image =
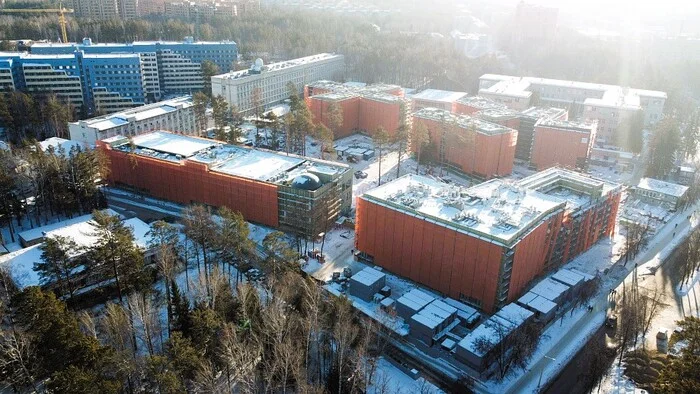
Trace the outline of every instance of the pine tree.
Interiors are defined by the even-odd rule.
[[[206,60],[202,61],[201,65],[202,75],[204,83],[204,93],[211,98],[212,94],[212,86],[211,77],[219,73],[219,67],[215,63],[210,60],[206,59]]]
[[[378,185],[381,185],[381,168],[383,152],[387,143],[389,142],[389,136],[387,132],[384,128],[379,126],[372,136],[372,139],[374,143],[376,151],[378,152],[379,174],[378,181]]]
[[[171,282],[171,289],[173,309],[172,313],[173,313],[172,319],[173,323],[172,330],[182,332],[186,337],[190,334],[192,325],[190,317],[190,304],[186,297],[183,296],[178,287],[176,281]]]
[[[229,113],[229,109],[228,104],[222,96],[218,95],[211,98],[212,110],[212,114],[215,127],[216,138],[222,141],[226,141],[227,139],[225,131],[225,127],[227,126],[227,118]]]
[[[124,290],[138,285],[140,281],[144,262],[143,253],[135,244],[132,230],[123,223],[120,218],[101,211],[94,211],[93,216],[93,222],[94,234],[97,238],[96,247],[91,251],[96,269],[102,269],[105,279],[111,277],[115,282],[120,303],[123,303],[123,296]]]
[[[418,174],[421,160],[421,154],[423,150],[429,141],[429,136],[428,131],[426,127],[423,123],[419,121],[413,127],[411,131],[410,142],[412,149],[416,155],[416,174]]]
[[[193,95],[193,108],[195,119],[195,124],[199,135],[203,135],[207,128],[207,118],[206,113],[207,107],[209,103],[209,98],[206,94],[201,92],[198,92]]]
[[[81,265],[80,261],[75,257],[82,252],[76,242],[69,238],[61,236],[46,237],[43,244],[40,247],[42,251],[42,262],[35,262],[34,269],[38,274],[44,284],[49,284],[54,283],[58,284],[59,291],[62,296],[68,294],[71,300],[75,290],[74,277],[76,269]]]

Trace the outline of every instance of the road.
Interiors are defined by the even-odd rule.
[[[622,276],[613,286],[603,290],[590,302],[594,309],[585,317],[578,320],[572,328],[553,345],[547,355],[557,360],[557,364],[568,361],[571,356],[569,346],[575,341],[581,341],[580,333],[584,331],[592,333],[591,324],[600,324],[605,318],[609,304],[608,295],[610,289],[620,287],[625,280],[631,280],[633,272]],[[650,246],[638,256],[634,261],[641,265],[654,259],[674,238],[674,233],[679,233],[690,227],[691,223],[686,216],[696,211],[699,203],[679,213],[675,218],[664,225],[656,234]],[[542,369],[548,366],[551,361],[546,358],[542,357],[529,367],[509,388],[507,392],[512,393],[520,393],[528,391],[526,386],[537,380]],[[614,275],[615,271],[622,269],[632,271],[635,262],[629,262],[625,268],[620,262],[607,275]]]

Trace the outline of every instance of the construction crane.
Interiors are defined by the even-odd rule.
[[[68,42],[67,31],[66,27],[67,23],[66,21],[65,14],[70,14],[74,13],[74,10],[65,8],[60,3],[59,8],[55,9],[7,9],[9,8],[0,9],[0,14],[12,14],[35,13],[49,13],[58,14],[59,18],[58,19],[61,31],[61,38],[64,43]]]

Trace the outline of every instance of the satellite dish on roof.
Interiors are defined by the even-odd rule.
[[[256,68],[262,68],[262,67],[264,64],[263,60],[261,58],[257,58],[254,63]]]

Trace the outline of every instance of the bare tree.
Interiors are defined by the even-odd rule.
[[[130,295],[128,299],[129,307],[133,314],[134,320],[133,325],[139,327],[138,331],[134,326],[134,330],[138,333],[137,336],[146,347],[151,357],[158,351],[155,345],[155,339],[157,338],[162,346],[162,327],[159,316],[159,304],[149,292],[138,292]]]
[[[222,329],[220,338],[219,355],[225,366],[229,390],[231,391],[232,386],[244,393],[255,392],[257,385],[257,377],[256,373],[257,367],[261,360],[263,348],[256,337],[239,333],[239,328],[229,322]]]
[[[0,328],[0,383],[4,383],[13,389],[14,392],[21,392],[24,387],[32,387],[35,392],[40,392],[35,384],[36,378],[35,370],[38,362],[35,353],[35,349],[29,335],[25,332],[15,328],[6,330]]]

